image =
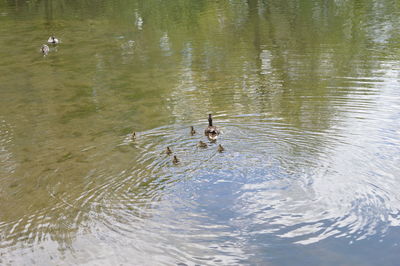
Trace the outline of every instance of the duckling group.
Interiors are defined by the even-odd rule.
[[[204,133],[207,138],[212,142],[216,141],[220,133],[220,131],[217,127],[213,125],[212,114],[209,114],[208,119],[208,126],[205,128]],[[200,140],[197,145],[198,148],[207,148],[208,144]],[[217,151],[221,153],[225,151],[224,147],[220,144],[219,143],[217,150]],[[192,136],[196,134],[196,132],[193,126],[191,126],[190,129],[190,135],[192,135]],[[179,160],[174,154],[173,161],[174,164],[178,164]],[[166,154],[168,155],[172,154],[170,147],[167,147]]]
[[[50,51],[50,47],[48,45],[44,44],[43,44],[40,49],[40,51],[45,57]],[[59,43],[59,39],[58,39],[53,35],[49,37],[47,43],[51,45],[54,45]]]
[[[208,122],[208,126],[205,128],[204,133],[207,138],[212,142],[216,141],[220,133],[220,131],[217,127],[213,125],[212,119],[212,115],[210,114],[209,113]],[[208,147],[207,143],[204,142],[200,140],[197,145],[198,148],[206,148]],[[163,153],[167,155],[172,155],[173,153],[170,147],[168,146]],[[172,161],[173,164],[176,165],[180,162],[176,155],[174,155]],[[224,147],[220,144],[219,143],[217,150],[217,151],[221,153],[225,151]],[[192,136],[196,134],[196,132],[193,126],[191,126],[190,129],[190,135]],[[136,132],[133,131],[131,137],[132,141],[136,139]]]

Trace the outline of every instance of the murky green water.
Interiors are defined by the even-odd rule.
[[[400,3],[392,0],[344,1],[252,1],[171,1],[60,1],[0,1],[0,264],[5,265],[238,265],[397,265],[400,258],[400,23]],[[214,113],[214,123],[223,131],[216,144],[208,142],[203,135],[208,113]],[[62,41],[45,57],[38,50],[52,33]],[[172,157],[162,153],[168,145],[180,160],[178,165],[172,164]],[[195,147],[200,139],[210,145],[204,149]],[[188,133],[191,124],[198,131],[193,137]],[[131,141],[131,130],[137,131],[137,140]],[[217,152],[218,143],[227,149],[222,153]]]

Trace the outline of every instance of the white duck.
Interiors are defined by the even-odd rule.
[[[49,37],[48,42],[50,44],[58,44],[59,42],[59,40],[53,35]]]
[[[41,52],[45,55],[47,55],[48,54],[50,50],[48,45],[45,44],[44,43],[40,49]]]

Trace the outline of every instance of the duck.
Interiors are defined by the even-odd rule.
[[[49,46],[48,46],[45,44],[44,43],[40,49],[41,52],[45,55],[47,55],[48,54],[50,50]]]
[[[192,136],[196,134],[196,132],[193,126],[191,126],[191,129],[190,133]]]
[[[209,114],[208,120],[209,124],[204,131],[206,136],[211,140],[216,140],[220,132],[216,126],[213,126],[212,121],[212,114]]]
[[[167,147],[165,151],[165,152],[167,155],[171,155],[172,154],[172,150],[169,148],[171,147]]]
[[[201,141],[199,141],[199,144],[198,142],[197,147],[204,148],[206,148],[208,146],[205,142]]]
[[[58,44],[59,42],[59,40],[53,35],[49,37],[48,42],[50,44]]]
[[[175,154],[172,161],[174,165],[175,163],[175,165],[179,163],[179,160]]]
[[[136,139],[136,133],[134,130],[132,133],[131,139],[134,140]]]
[[[218,150],[217,148],[218,152],[222,153],[225,149],[224,148],[220,143],[218,146]]]

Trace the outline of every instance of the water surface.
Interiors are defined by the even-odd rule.
[[[397,265],[400,255],[400,93],[399,89],[400,51],[400,5],[391,0],[347,1],[152,1],[2,1],[0,5],[0,188],[0,264],[9,265],[187,265]],[[203,135],[208,113],[213,113],[215,124],[223,131],[216,144],[209,142]],[[46,57],[39,53],[39,48],[52,33],[62,41]],[[172,164],[172,157],[162,153],[169,145],[180,161],[178,165]],[[199,140],[209,143],[206,149],[195,147]],[[189,135],[189,126],[194,126],[198,134]],[[227,149],[222,153],[217,152],[218,143]],[[131,140],[132,130],[137,131],[137,139]]]

